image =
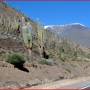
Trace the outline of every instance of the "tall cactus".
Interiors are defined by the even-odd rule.
[[[42,56],[44,44],[44,31],[43,24],[42,26],[38,20],[37,24],[37,28],[38,40],[39,52],[41,57],[44,57]]]
[[[25,22],[24,16],[22,19],[22,35],[24,43],[27,49],[28,49],[29,59],[31,59],[31,55],[32,47],[32,28],[29,22]]]

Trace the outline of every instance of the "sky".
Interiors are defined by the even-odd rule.
[[[9,5],[10,6],[15,8],[22,12],[27,16],[31,18],[35,21],[38,19],[39,19],[39,21],[45,25],[57,25],[61,24],[59,25],[74,23],[80,23],[85,25],[89,27],[90,27],[90,2],[32,2],[34,1],[30,2],[31,1],[27,2],[21,2],[17,1],[19,2],[13,1],[15,2],[7,2]]]

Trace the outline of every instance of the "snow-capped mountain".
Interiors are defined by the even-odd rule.
[[[67,26],[76,25],[84,26],[85,28],[85,25],[78,23],[71,23],[71,24],[59,25],[48,25],[44,26],[45,29],[50,28],[59,27],[63,27]]]
[[[79,44],[86,47],[90,48],[90,28],[89,28],[82,24],[78,23],[72,23],[72,24],[58,25],[48,25],[44,27],[46,29],[57,34],[58,35],[66,38],[70,40],[74,41]]]

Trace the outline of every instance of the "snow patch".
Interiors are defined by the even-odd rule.
[[[59,25],[48,25],[44,26],[44,29],[50,28],[53,29],[55,27],[62,27],[68,26],[72,25],[70,26],[75,25],[79,25],[85,27],[87,27],[85,25],[78,23],[71,23],[71,24]]]

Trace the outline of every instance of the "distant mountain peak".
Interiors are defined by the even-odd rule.
[[[70,25],[77,25],[86,26],[80,23],[73,23]]]
[[[58,27],[64,27],[68,26],[77,25],[84,27],[86,27],[86,26],[80,23],[70,23],[72,24],[68,24],[58,25],[48,25],[44,26],[45,29],[49,28]]]

